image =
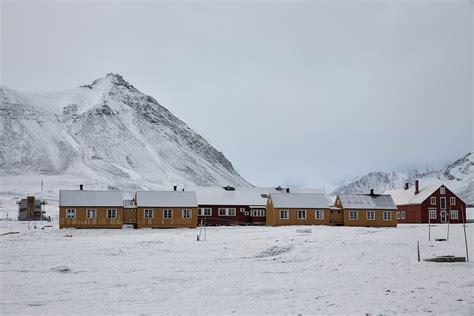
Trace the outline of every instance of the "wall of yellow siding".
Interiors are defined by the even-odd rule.
[[[193,228],[197,227],[197,208],[154,208],[150,207],[144,208],[139,207],[137,210],[137,228],[175,228],[184,227]],[[144,209],[154,209],[153,219],[144,219]],[[182,209],[191,209],[191,219],[186,219],[182,217]],[[164,219],[164,209],[169,209],[173,210],[173,215],[171,219]]]
[[[60,207],[59,218],[59,228],[121,228],[123,224],[123,207]],[[117,209],[117,215],[115,219],[107,219],[107,209]],[[96,219],[87,219],[86,209],[96,209]],[[76,209],[76,217],[71,219],[67,218],[66,209]]]
[[[343,209],[344,223],[345,226],[366,226],[389,227],[396,227],[397,223],[396,214],[397,210],[389,210],[392,214],[391,220],[383,220],[383,212],[388,210],[375,210],[375,220],[367,220],[366,213],[367,210],[353,209]],[[349,220],[349,211],[353,211],[351,210],[358,211],[358,220]]]
[[[304,210],[292,208],[288,209],[272,208],[267,210],[267,225],[275,226],[298,225],[329,225],[330,219],[329,209],[306,209],[306,219],[297,219],[297,210]],[[315,219],[315,210],[322,210],[324,213],[324,219]],[[280,219],[280,210],[288,210],[289,215],[287,219]]]

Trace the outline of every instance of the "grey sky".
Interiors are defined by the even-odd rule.
[[[16,2],[3,0],[1,17],[1,58],[0,84],[22,91],[43,92],[68,89],[87,83],[110,72],[117,72],[141,91],[151,95],[226,155],[244,178],[257,185],[290,184],[328,186],[332,181],[355,176],[370,171],[415,167],[435,166],[473,150],[473,62],[473,4],[468,1],[408,1],[230,2],[109,2],[97,3],[81,1],[65,4],[58,2]]]

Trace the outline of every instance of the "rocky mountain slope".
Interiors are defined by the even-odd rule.
[[[38,189],[40,180],[45,179],[51,189],[65,188],[82,183],[95,188],[148,189],[167,187],[174,185],[250,185],[236,171],[229,160],[199,135],[157,102],[153,97],[143,94],[117,74],[110,74],[87,85],[60,93],[31,94],[19,92],[0,86],[0,176],[7,180],[1,186],[0,191],[19,190],[33,181]]]
[[[474,204],[474,153],[469,153],[454,162],[447,164],[443,169],[425,172],[421,172],[417,170],[400,171],[396,171],[388,173],[384,172],[372,172],[348,182],[340,185],[329,194],[333,196],[339,193],[360,192],[369,192],[372,187],[376,192],[381,193],[387,190],[394,189],[403,188],[404,183],[409,182],[412,186],[416,179],[420,180],[421,185],[442,184],[446,185],[469,204]]]

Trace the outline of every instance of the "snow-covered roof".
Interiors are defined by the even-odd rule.
[[[198,206],[195,192],[187,191],[136,191],[136,203],[137,207],[196,207]]]
[[[383,194],[387,194],[391,195],[396,204],[399,205],[420,204],[433,194],[435,191],[439,189],[440,185],[432,185],[430,186],[421,187],[419,193],[415,195],[415,191],[414,187],[406,190],[404,189],[390,190],[387,191]]]
[[[288,193],[271,193],[270,196],[272,203],[275,208],[329,208],[330,204],[330,200],[325,193]]]
[[[234,187],[233,190],[226,190],[222,187],[186,187],[185,191],[195,191],[199,205],[239,205],[257,207],[264,207],[267,202],[268,195],[272,193],[286,193],[286,188],[276,189],[278,188],[246,187]],[[326,195],[323,189],[315,188],[289,188],[290,192],[299,193],[321,193]]]
[[[88,206],[103,207],[123,207],[123,193],[119,191],[91,190],[59,190],[59,206],[70,207],[84,207]]]
[[[341,202],[343,208],[364,209],[391,210],[398,209],[394,201],[390,195],[383,195],[373,194],[375,195],[367,194],[339,194],[338,196]]]

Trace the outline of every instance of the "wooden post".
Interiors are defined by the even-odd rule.
[[[429,226],[428,237],[429,242],[430,240],[430,235],[431,221],[430,210],[428,209]]]
[[[449,232],[450,226],[451,210],[451,206],[450,204],[452,203],[449,203],[449,210],[447,215],[448,219],[448,223],[447,236],[446,241],[449,241]]]
[[[461,210],[463,219],[463,225],[465,241],[466,257],[466,262],[469,262],[468,247],[466,231],[465,223],[466,221],[466,215],[464,210],[464,213],[461,206]]]
[[[419,243],[419,239],[417,242],[417,250],[418,258],[418,262],[420,262],[420,252]]]

